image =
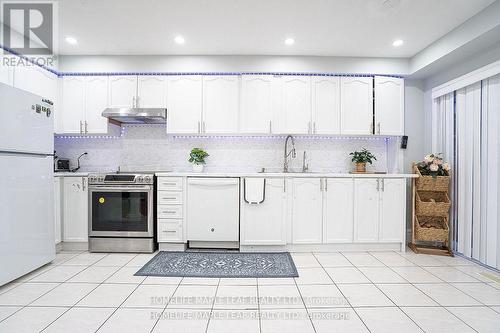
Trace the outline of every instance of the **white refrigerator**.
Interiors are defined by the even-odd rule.
[[[54,141],[53,132],[53,107],[51,102],[31,93],[0,83],[0,286],[52,261],[55,257],[54,223],[53,158]]]

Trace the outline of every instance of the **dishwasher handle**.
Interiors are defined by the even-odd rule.
[[[238,185],[239,183],[239,179],[235,178],[219,178],[215,179],[207,178],[188,178],[188,185],[205,186],[209,187],[224,186],[229,186]]]

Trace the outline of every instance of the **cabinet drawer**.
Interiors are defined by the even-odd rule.
[[[159,191],[158,191],[157,194],[157,201],[158,205],[164,205],[175,204],[177,205],[182,204],[183,194],[182,192]]]
[[[165,190],[168,191],[182,191],[183,187],[183,178],[181,177],[158,177],[157,182],[158,180],[158,182],[157,186],[159,191]]]
[[[182,218],[182,209],[183,207],[179,205],[158,205],[157,208],[157,214],[158,218],[165,218],[169,219],[170,218]]]
[[[182,230],[182,220],[164,220],[158,219],[158,234],[157,236],[158,242],[165,242],[172,241],[181,242],[183,241]]]

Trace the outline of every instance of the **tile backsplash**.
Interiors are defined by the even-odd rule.
[[[89,153],[81,159],[81,171],[116,171],[119,166],[156,170],[160,169],[180,171],[191,170],[188,160],[189,151],[194,147],[204,148],[209,154],[206,167],[207,171],[258,171],[262,168],[279,170],[283,167],[284,137],[240,137],[236,136],[226,137],[202,137],[188,136],[178,137],[166,134],[164,125],[128,125],[124,128],[122,137],[112,138],[81,138],[55,137],[55,149],[58,156],[71,159],[72,166],[76,163],[76,158],[85,151]],[[349,138],[345,137],[319,138],[297,137],[295,141],[297,155],[290,165],[291,169],[301,169],[302,165],[303,152],[307,150],[307,160],[311,171],[347,172],[353,168],[348,155],[352,151],[366,148],[373,152],[377,159],[369,169],[376,171],[385,171],[394,172],[398,170],[388,170],[388,165],[398,165],[392,161],[387,158],[396,158],[392,152],[397,151],[398,140],[394,138]]]

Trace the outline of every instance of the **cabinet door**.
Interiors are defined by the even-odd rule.
[[[278,133],[295,134],[306,134],[310,133],[312,128],[311,119],[311,93],[310,76],[284,76],[281,78],[282,82],[282,102],[278,124]]]
[[[375,134],[388,135],[404,135],[404,80],[400,78],[385,77],[375,76]]]
[[[87,177],[64,177],[63,196],[63,241],[70,242],[88,242],[88,200]]]
[[[13,82],[15,87],[54,101],[57,97],[57,76],[35,65],[27,66],[20,65],[14,68],[14,77]]]
[[[58,110],[57,121],[59,125],[57,131],[60,133],[75,133],[79,134],[83,132],[83,122],[85,118],[85,78],[81,76],[67,76],[62,79],[62,105]]]
[[[373,134],[373,77],[341,77],[341,134],[364,135]]]
[[[237,133],[238,129],[239,95],[239,76],[223,75],[225,76],[209,76],[203,77],[203,132],[208,133]]]
[[[244,201],[244,191],[242,191],[241,205],[240,242],[243,245],[286,245],[286,204],[285,179],[266,179],[265,196],[265,200],[262,204],[256,205],[251,205]]]
[[[273,97],[274,87],[276,80],[273,76],[256,76],[251,75],[247,76],[243,76],[241,80],[241,96],[240,119],[240,125],[239,129],[241,133],[272,133],[272,125],[274,109]]]
[[[9,58],[9,57],[2,54],[1,56],[0,54],[0,83],[3,83],[12,86],[13,84],[13,67],[7,65]]]
[[[167,78],[167,133],[200,133],[200,128],[202,105],[202,78],[199,76],[178,76]]]
[[[62,238],[62,224],[61,226],[62,218],[61,214],[62,212],[61,205],[62,207],[61,198],[61,177],[54,177],[54,218],[55,240],[56,245],[61,242]]]
[[[340,123],[341,119],[340,114],[340,77],[312,77],[312,104],[313,124],[312,128],[313,134],[340,134]]]
[[[353,179],[347,178],[325,178],[323,210],[323,239],[325,243],[351,243],[353,239]]]
[[[167,104],[166,99],[166,76],[139,76],[138,79],[138,97],[137,95],[138,106],[142,108],[166,108]]]
[[[362,178],[354,180],[354,242],[378,242],[379,211],[380,202],[379,187],[378,179],[369,178],[365,179]]]
[[[318,244],[322,242],[322,201],[321,180],[318,178],[295,178],[293,181],[292,219],[292,242],[295,244]]]
[[[406,222],[406,183],[405,179],[381,179],[381,200],[379,242],[403,242]]]
[[[121,108],[134,107],[136,106],[137,86],[137,76],[133,75],[129,75],[125,76],[109,76],[109,106],[113,108]]]
[[[93,77],[88,77],[86,83],[86,95],[85,99],[86,111],[85,122],[86,120],[86,132],[94,134],[97,133],[108,133],[108,119],[102,116],[102,113],[108,105],[108,77],[104,76],[95,76]]]

